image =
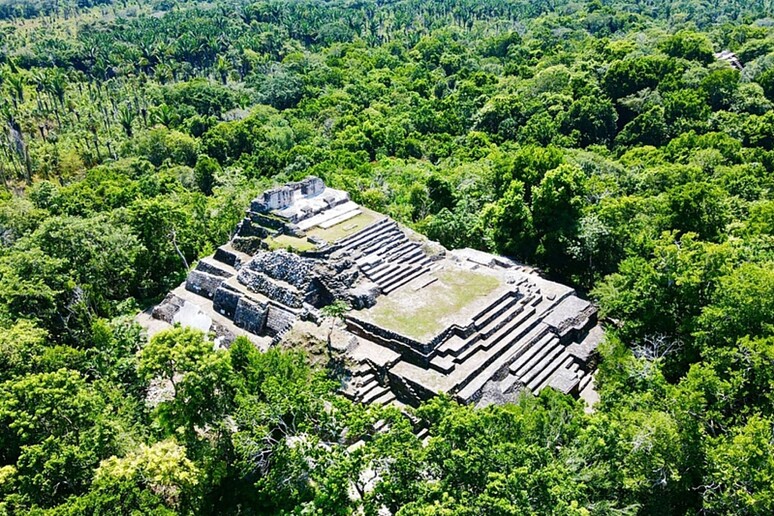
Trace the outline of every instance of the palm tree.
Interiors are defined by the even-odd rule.
[[[158,124],[164,125],[165,127],[169,128],[176,123],[177,117],[173,110],[166,104],[162,104],[152,111],[151,118],[152,122]]]
[[[57,69],[51,74],[48,84],[49,91],[57,100],[61,108],[64,109],[64,104],[67,86],[67,78],[61,70]]]
[[[127,136],[127,137],[131,138],[133,134],[132,129],[132,124],[136,116],[136,114],[129,105],[123,104],[118,108],[118,116],[120,125],[122,126]]]
[[[7,81],[9,85],[11,92],[14,104],[15,107],[24,100],[24,88],[25,82],[23,77],[19,74],[12,74],[8,76]]]
[[[229,72],[230,72],[231,66],[227,59],[222,56],[218,56],[215,67],[216,71],[219,75],[223,85],[226,85]]]

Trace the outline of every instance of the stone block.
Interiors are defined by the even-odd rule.
[[[297,289],[293,288],[292,285],[282,282],[274,281],[268,276],[262,272],[243,267],[240,271],[237,277],[238,281],[252,291],[260,293],[271,299],[289,307],[296,308],[302,308],[303,300]]]
[[[245,218],[238,224],[236,234],[242,237],[254,237],[265,238],[269,236],[267,229],[257,224],[254,224],[250,218]]]
[[[236,326],[255,334],[261,334],[265,327],[267,315],[267,307],[244,298],[239,298],[233,320]]]
[[[287,311],[270,304],[268,307],[265,326],[265,333],[268,335],[273,337],[282,332],[292,325],[295,320],[295,315]]]
[[[216,290],[225,279],[221,276],[217,276],[198,270],[193,270],[188,275],[185,286],[187,290],[202,296],[212,299],[214,296]]]
[[[239,300],[242,296],[238,293],[222,285],[216,291],[213,300],[213,308],[220,314],[232,319],[236,312]]]

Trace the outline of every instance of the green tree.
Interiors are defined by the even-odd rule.
[[[687,30],[681,30],[670,36],[663,41],[660,46],[663,51],[669,56],[684,59],[698,61],[704,64],[708,64],[712,62],[714,58],[712,46],[712,42],[705,34]]]
[[[729,435],[718,439],[711,443],[708,453],[708,472],[703,489],[704,506],[707,510],[718,513],[755,514],[765,514],[774,510],[774,499],[770,488],[774,473],[774,462],[772,462],[771,421],[759,416],[752,416],[746,424]]]
[[[553,272],[559,274],[566,274],[573,269],[570,254],[570,248],[578,233],[578,226],[585,200],[587,177],[579,167],[565,164],[547,172],[537,187],[533,190],[532,209],[534,225],[539,241],[536,257]]]
[[[163,382],[158,388],[172,390],[172,399],[158,403],[155,410],[155,418],[168,434],[174,434],[179,427],[185,430],[187,441],[195,440],[196,429],[219,423],[227,413],[233,401],[233,384],[231,368],[227,353],[213,350],[213,343],[207,340],[202,332],[189,328],[174,328],[155,335],[139,354],[138,374],[147,382],[158,379]]]
[[[216,177],[221,171],[220,167],[217,161],[205,155],[200,155],[196,163],[194,170],[195,178],[197,186],[201,192],[208,196],[212,195],[214,186],[216,181]]]

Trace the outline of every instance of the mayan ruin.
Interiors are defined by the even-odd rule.
[[[352,307],[343,317],[345,329],[340,330],[338,349],[345,354],[351,367],[342,392],[353,399],[366,403],[415,405],[439,393],[448,393],[463,403],[503,403],[525,388],[536,394],[548,386],[576,396],[590,387],[595,360],[595,350],[602,337],[594,306],[568,287],[543,278],[533,270],[503,257],[469,249],[448,251],[387,217],[355,204],[346,192],[326,187],[320,179],[311,177],[267,191],[252,203],[230,242],[199,262],[184,284],[169,294],[143,322],[151,332],[176,323],[215,333],[217,345],[226,345],[238,335],[246,335],[262,349],[279,342],[301,321],[323,322],[322,308],[340,299]]]

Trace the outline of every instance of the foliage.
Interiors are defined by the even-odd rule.
[[[105,0],[0,1],[0,345],[0,513],[17,514],[177,514],[460,514],[771,514],[772,471],[774,260],[774,40],[769,2],[609,1],[446,0],[385,2],[241,0],[121,2]],[[590,295],[599,304],[607,332],[595,381],[602,398],[590,415],[571,399],[549,392],[502,407],[465,408],[444,397],[407,411],[354,405],[335,392],[342,380],[298,351],[259,349],[242,337],[222,351],[202,333],[177,327],[147,339],[130,319],[181,283],[189,267],[227,240],[251,198],[267,186],[312,174],[351,193],[353,199],[452,247],[472,247],[513,256]],[[743,71],[714,55],[725,49],[737,54]],[[332,322],[344,316],[343,304],[325,310]]]

